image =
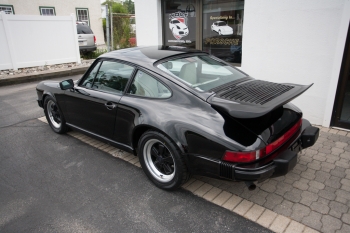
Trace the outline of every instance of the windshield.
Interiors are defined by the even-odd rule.
[[[200,91],[207,91],[211,89],[225,84],[236,80],[241,78],[246,77],[246,75],[232,67],[225,64],[214,59],[207,55],[201,56],[194,56],[183,58],[179,58],[171,60],[158,64],[157,67],[162,70],[181,80],[182,81],[193,88]]]
[[[226,26],[227,25],[226,22],[218,22],[218,26]]]

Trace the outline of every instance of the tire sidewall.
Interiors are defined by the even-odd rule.
[[[59,133],[63,133],[65,132],[64,128],[65,122],[62,112],[60,110],[59,106],[58,106],[56,101],[53,97],[49,96],[46,96],[44,102],[44,112],[47,120],[50,126],[54,132]],[[54,102],[56,105],[60,114],[61,118],[61,124],[59,128],[55,127],[52,123],[49,116],[47,109],[47,105],[50,100]]]
[[[160,133],[155,131],[148,131],[142,135],[139,141],[138,148],[138,152],[139,160],[143,170],[149,179],[158,187],[167,190],[173,190],[179,188],[182,183],[183,177],[183,169],[185,169],[181,160],[181,155],[178,150],[175,146],[167,137]],[[145,160],[145,156],[143,152],[145,144],[148,141],[152,139],[156,139],[163,143],[170,152],[173,158],[175,166],[175,173],[173,179],[167,182],[161,182],[155,179],[149,170],[146,164]]]

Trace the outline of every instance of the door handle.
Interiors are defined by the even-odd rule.
[[[114,109],[114,107],[115,109],[117,105],[112,103],[113,102],[109,102],[105,103],[106,108],[110,110]]]

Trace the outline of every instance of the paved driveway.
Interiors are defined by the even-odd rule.
[[[36,101],[35,84],[0,87],[0,232],[271,232],[265,228],[234,213],[198,197],[183,189],[173,192],[167,192],[159,189],[150,183],[140,168],[113,156],[100,149],[91,146],[67,134],[61,135],[55,134],[46,123],[41,122],[37,118],[43,116],[43,110],[38,107]]]

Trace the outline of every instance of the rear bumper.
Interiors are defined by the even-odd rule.
[[[254,163],[243,165],[231,163],[219,160],[211,159],[206,157],[195,155],[188,155],[190,165],[193,169],[192,173],[216,178],[225,179],[236,181],[263,181],[269,178],[281,176],[286,174],[295,167],[297,160],[297,155],[301,150],[314,145],[319,135],[319,129],[310,125],[309,121],[303,120],[303,123],[301,133],[291,142],[286,146],[281,148],[268,157]]]
[[[98,48],[97,47],[96,45],[92,46],[79,46],[79,50],[82,52],[89,52],[94,51]]]

